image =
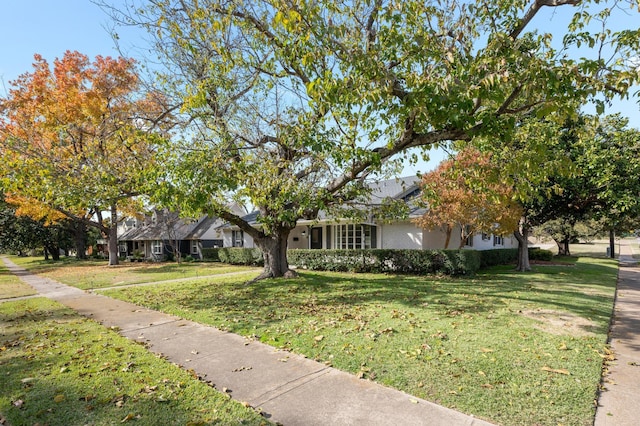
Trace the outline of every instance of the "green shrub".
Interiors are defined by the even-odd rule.
[[[222,248],[216,249],[219,258],[221,262],[236,265],[260,266],[264,264],[264,259],[261,250],[257,248],[245,248],[234,247],[230,248]]]
[[[289,250],[288,255],[289,263],[305,269],[350,272],[394,273],[419,275],[434,274],[461,275],[472,274],[480,268],[480,257],[479,252],[470,250],[417,250],[371,249],[369,250]]]
[[[518,253],[518,248],[506,248],[504,249],[498,249],[486,250],[480,251],[481,255],[481,268],[512,263],[517,261]]]
[[[202,254],[203,260],[207,260],[216,262],[220,262],[220,258],[218,252],[221,248],[203,248],[202,250]]]
[[[532,260],[551,261],[553,258],[553,252],[549,250],[537,248],[533,248],[529,250],[529,259]]]

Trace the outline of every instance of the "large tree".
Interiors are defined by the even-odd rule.
[[[520,243],[521,252],[518,269],[523,270],[529,269],[527,253],[527,237],[532,228],[548,224],[553,233],[561,254],[569,254],[568,245],[576,223],[590,218],[609,221],[611,228],[625,229],[629,220],[637,217],[640,212],[640,163],[637,153],[640,148],[640,134],[637,129],[628,129],[627,120],[615,115],[603,117],[583,115],[565,118],[553,114],[544,120],[533,118],[519,126],[514,136],[507,141],[488,138],[476,142],[483,150],[493,152],[494,157],[501,165],[503,183],[513,187],[515,196],[525,208],[521,224],[515,235]]]
[[[74,220],[97,228],[109,241],[109,264],[114,265],[118,263],[116,227],[119,211],[135,202],[135,197],[142,194],[148,183],[145,170],[153,165],[158,135],[151,133],[166,114],[167,109],[162,103],[162,96],[141,96],[140,85],[133,60],[98,56],[92,63],[84,54],[67,51],[63,57],[54,61],[52,68],[42,56],[36,55],[33,72],[23,74],[13,82],[6,98],[0,99],[0,168],[6,192],[22,200],[24,204],[42,205],[55,210]]]
[[[606,22],[611,9],[594,2],[571,0],[499,1],[415,0],[395,1],[373,0],[340,1],[238,0],[157,0],[149,3],[132,0],[124,6],[107,7],[120,22],[148,27],[159,59],[166,68],[160,79],[166,91],[174,91],[187,118],[183,145],[170,147],[175,163],[160,193],[183,211],[205,210],[227,220],[249,234],[265,255],[264,277],[280,276],[288,272],[287,237],[300,218],[316,218],[318,211],[351,200],[366,191],[365,179],[376,176],[389,161],[451,141],[471,140],[481,135],[507,139],[525,116],[570,112],[577,105],[601,93],[606,97],[622,94],[639,79],[637,71],[626,59],[638,52],[638,30],[611,32]],[[536,29],[536,20],[546,6],[575,17],[567,27],[555,26],[553,35]],[[257,227],[231,212],[226,206],[229,196],[260,211]],[[595,47],[573,59],[570,49],[583,43]],[[604,24],[595,31],[585,25],[593,18]],[[601,56],[605,44],[613,60]]]

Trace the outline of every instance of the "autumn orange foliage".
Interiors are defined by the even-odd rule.
[[[481,232],[503,235],[514,232],[522,215],[522,208],[513,198],[513,188],[501,182],[499,165],[492,162],[491,156],[472,148],[468,148],[459,152],[455,158],[445,161],[435,170],[423,175],[421,185],[422,189],[421,200],[428,208],[427,212],[415,221],[419,226],[428,229],[440,228],[447,234],[445,248],[448,248],[452,232],[457,226],[460,230],[460,249],[464,244],[466,239],[476,233]]]
[[[35,55],[34,71],[23,74],[13,81],[7,97],[0,99],[0,178],[5,189],[20,206],[22,212],[34,217],[46,215],[52,219],[51,209],[70,217],[86,221],[88,217],[99,216],[92,224],[106,234],[114,227],[113,221],[103,221],[100,216],[103,211],[116,211],[135,201],[147,182],[144,170],[153,166],[157,137],[163,131],[158,125],[158,118],[165,109],[160,95],[144,96],[140,94],[140,84],[133,59],[97,56],[93,62],[84,54],[67,51],[62,58],[54,60],[53,67],[39,55]]]

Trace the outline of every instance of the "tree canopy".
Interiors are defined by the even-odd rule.
[[[446,234],[445,250],[448,246],[453,229],[457,227],[460,231],[460,248],[462,248],[466,239],[478,232],[500,235],[511,234],[517,229],[522,213],[521,205],[514,199],[514,188],[503,183],[500,163],[492,161],[492,156],[472,148],[467,148],[458,153],[455,158],[442,162],[436,170],[423,175],[421,185],[422,191],[420,197],[427,209],[424,215],[415,221],[420,227],[430,229],[441,228]]]
[[[18,200],[32,217],[47,215],[54,220],[62,215],[97,227],[110,240],[110,264],[117,264],[116,222],[118,209],[123,209],[147,188],[146,170],[153,166],[158,136],[150,131],[158,128],[159,119],[167,114],[160,95],[142,96],[133,60],[98,56],[92,63],[84,54],[67,51],[63,57],[55,60],[52,67],[39,55],[35,55],[34,70],[13,81],[7,97],[0,100],[0,169],[5,190],[13,200]],[[104,211],[111,211],[111,221],[102,220]]]
[[[299,218],[316,218],[318,211],[357,197],[367,188],[363,180],[377,176],[389,162],[407,155],[414,148],[427,149],[449,141],[469,141],[485,136],[507,141],[523,120],[533,116],[541,118],[553,112],[559,116],[571,114],[586,101],[624,95],[638,80],[638,69],[628,60],[638,54],[639,29],[610,31],[607,20],[613,9],[597,2],[569,0],[503,1],[408,1],[358,0],[350,2],[262,0],[258,1],[160,0],[149,3],[128,2],[128,8],[110,9],[121,22],[146,26],[165,70],[160,77],[164,89],[176,95],[186,119],[183,145],[169,147],[174,164],[159,195],[186,210],[210,211],[249,233],[265,255],[265,276],[277,276],[287,273],[286,240]],[[547,7],[575,15],[568,26],[540,32],[534,21]],[[260,210],[257,227],[226,208],[229,197]],[[586,44],[591,48],[573,58],[572,49]],[[637,14],[637,3],[631,2],[627,13]],[[595,20],[603,25],[595,29],[588,25]]]

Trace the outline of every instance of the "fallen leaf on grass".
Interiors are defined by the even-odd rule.
[[[545,366],[546,367],[542,367],[541,370],[554,373],[566,375],[570,375],[570,373],[568,370],[564,369],[553,369],[549,367]]]
[[[323,340],[324,338],[324,336],[322,335],[317,335],[319,336],[315,336],[314,339],[315,341],[319,342]]]
[[[13,400],[12,405],[18,408],[20,408],[24,405],[24,401],[20,399],[15,401],[14,402]]]
[[[63,394],[59,394],[54,397],[54,402],[59,403],[65,400],[65,396]]]
[[[140,416],[137,416],[132,413],[129,413],[128,415],[124,417],[121,421],[121,423],[124,423],[132,420],[138,418],[140,418]]]

